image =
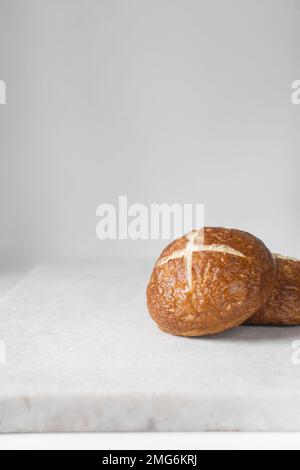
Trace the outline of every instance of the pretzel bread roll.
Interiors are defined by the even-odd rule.
[[[277,263],[277,279],[270,298],[266,305],[250,318],[246,323],[254,325],[274,325],[279,326],[300,325],[300,261],[292,258],[287,258],[280,255],[274,255]]]
[[[269,298],[275,281],[276,271],[276,263],[271,253],[262,242],[251,234],[239,230],[222,228],[204,228],[200,230],[194,230],[174,241],[164,249],[154,267],[147,289],[147,303],[150,314],[161,330],[175,335],[190,336],[199,336],[218,333],[241,324],[263,306]]]

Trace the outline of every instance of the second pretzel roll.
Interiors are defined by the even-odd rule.
[[[270,325],[279,326],[300,325],[300,261],[292,258],[284,257],[280,255],[274,255],[277,265],[277,279],[270,298],[266,305],[250,318],[245,323],[255,325]]]
[[[161,330],[172,334],[186,336],[199,336],[217,333],[241,324],[263,306],[270,297],[276,277],[276,263],[271,253],[263,243],[253,235],[239,230],[222,228],[208,228],[195,230],[172,242],[161,254],[154,267],[147,291],[147,303],[150,314]]]

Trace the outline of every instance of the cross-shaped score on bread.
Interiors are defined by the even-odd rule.
[[[209,245],[195,243],[196,238],[202,233],[198,230],[193,230],[186,235],[187,241],[186,247],[183,249],[175,251],[174,253],[159,260],[156,266],[158,267],[163,265],[169,261],[174,259],[183,258],[185,265],[186,279],[188,290],[192,290],[192,260],[194,252],[200,252],[204,251],[217,252],[226,254],[245,258],[244,254],[226,245],[219,245],[215,244]]]

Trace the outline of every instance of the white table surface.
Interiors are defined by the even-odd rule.
[[[151,268],[150,261],[101,260],[103,261],[56,263],[40,266],[31,271],[24,279],[0,298],[0,341],[4,342],[6,350],[6,364],[0,365],[0,432],[105,431],[267,431],[300,430],[300,366],[292,363],[292,343],[300,338],[300,328],[242,327],[214,337],[193,339],[170,336],[159,331],[148,315],[145,303],[145,290]]]
[[[23,266],[21,267],[7,267],[0,269],[0,301],[10,290],[15,288],[16,286],[22,279],[27,273],[29,269],[28,267]]]

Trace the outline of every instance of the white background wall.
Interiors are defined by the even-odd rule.
[[[119,194],[127,195],[130,203],[194,202],[206,204],[206,225],[232,226],[248,230],[263,238],[272,250],[300,257],[299,187],[300,107],[291,103],[291,82],[300,78],[300,1],[294,0],[0,0],[0,78],[7,83],[7,105],[0,105],[0,207],[1,213],[0,254],[9,260],[110,255],[153,256],[165,242],[137,241],[100,242],[96,237],[96,208],[102,202],[116,203]]]

